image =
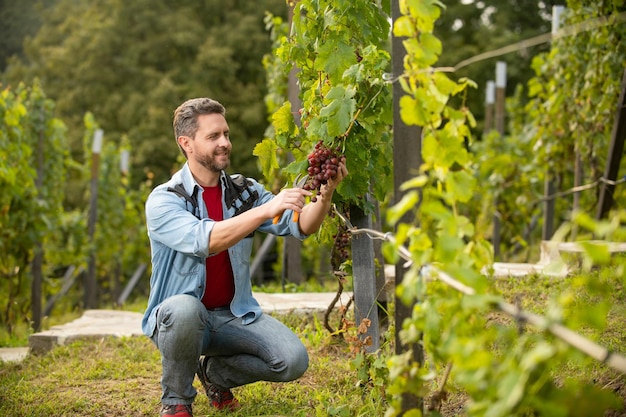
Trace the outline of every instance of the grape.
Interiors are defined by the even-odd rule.
[[[350,255],[351,241],[351,233],[348,232],[345,225],[341,224],[338,228],[337,233],[333,237],[334,241],[332,249],[331,258],[331,263],[333,264],[333,268],[338,269],[342,263],[349,259]]]
[[[309,177],[309,181],[303,186],[304,189],[315,193],[311,200],[313,202],[317,201],[317,197],[322,185],[326,185],[328,181],[336,176],[338,171],[338,166],[340,162],[345,162],[345,156],[340,154],[340,149],[327,148],[322,141],[317,142],[313,151],[309,154],[307,158],[309,165],[307,169],[307,173]]]

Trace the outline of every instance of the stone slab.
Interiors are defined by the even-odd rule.
[[[0,348],[0,361],[5,362],[19,362],[23,360],[27,356],[29,352],[29,347],[18,347],[16,348]]]
[[[121,337],[126,337],[142,335],[141,324],[143,313],[115,310],[95,309],[85,311],[81,317],[71,322],[65,324],[54,326],[47,330],[36,333],[29,337],[29,347],[31,352],[35,354],[45,353],[58,345],[64,345],[76,340],[81,340],[91,338],[100,338],[108,336]],[[254,293],[264,312],[269,313],[312,312],[325,312],[337,294],[328,292],[326,293]],[[344,293],[334,308],[347,304],[351,297],[352,293]]]
[[[322,312],[326,311],[335,297],[337,293],[310,293],[301,292],[297,293],[255,293],[254,295],[261,306],[264,312],[270,313],[309,312]],[[352,296],[352,292],[344,292],[334,308],[336,308],[342,305],[346,305]]]
[[[143,315],[141,313],[115,310],[97,310],[86,310],[81,317],[71,322],[51,327],[50,329],[33,334],[29,337],[29,345],[31,352],[37,354],[47,352],[57,345],[64,345],[69,343],[78,339],[99,338],[107,336],[121,337],[141,335],[141,320]]]

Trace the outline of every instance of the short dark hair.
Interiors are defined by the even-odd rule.
[[[198,125],[197,121],[199,115],[208,114],[218,114],[225,116],[225,108],[222,104],[215,100],[206,98],[198,98],[190,99],[181,104],[174,112],[173,127],[176,141],[183,155],[187,157],[186,153],[178,143],[178,137],[183,136],[194,137],[198,129]]]

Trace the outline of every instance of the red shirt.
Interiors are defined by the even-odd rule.
[[[211,256],[206,259],[206,286],[202,301],[206,308],[210,309],[229,305],[234,295],[234,278],[227,249],[217,254]],[[222,191],[220,185],[213,187],[204,187],[203,198],[207,208],[209,216],[212,220],[217,221],[223,220],[222,200]]]

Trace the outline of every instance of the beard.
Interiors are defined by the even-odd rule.
[[[213,156],[209,155],[201,155],[196,158],[197,162],[210,171],[215,172],[220,172],[228,167],[230,163],[230,151],[226,149],[222,148],[223,149],[217,149],[214,155],[222,156],[225,155],[226,159],[222,162],[217,162]]]

